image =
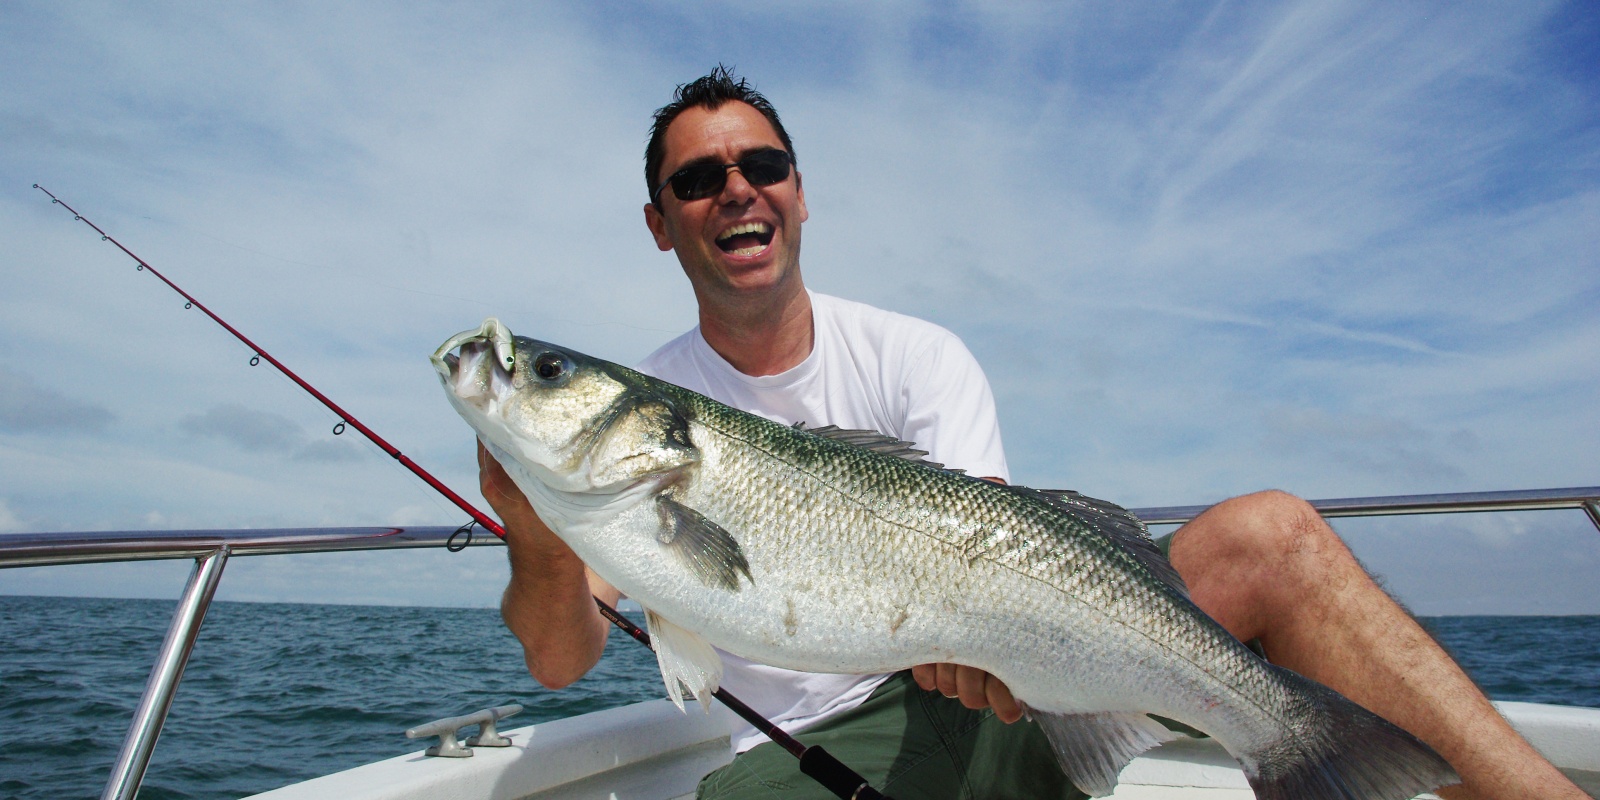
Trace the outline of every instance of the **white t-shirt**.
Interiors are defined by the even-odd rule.
[[[814,347],[806,360],[780,375],[756,377],[741,373],[712,349],[697,327],[665,345],[638,365],[643,372],[777,422],[872,430],[907,441],[928,452],[930,459],[979,477],[1008,478],[991,388],[974,357],[955,335],[933,323],[812,292]],[[804,673],[758,664],[724,652],[725,670],[721,686],[786,731],[795,732],[861,704],[889,676]],[[732,734],[734,752],[743,752],[767,739],[741,719]]]

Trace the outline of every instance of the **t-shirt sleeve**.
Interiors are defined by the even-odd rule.
[[[928,451],[931,459],[978,477],[996,477],[1009,481],[1010,477],[1004,454],[993,395],[986,377],[974,356],[954,334],[941,330],[920,356],[911,358],[902,390],[906,413],[902,437]]]

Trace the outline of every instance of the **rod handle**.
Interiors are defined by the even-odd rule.
[[[801,772],[814,779],[843,800],[892,800],[871,787],[864,778],[834,757],[820,746],[814,745],[805,748],[799,759]]]

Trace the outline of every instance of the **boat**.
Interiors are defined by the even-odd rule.
[[[410,733],[441,735],[439,745],[254,795],[253,800],[406,800],[443,797],[477,800],[600,798],[667,800],[691,797],[701,776],[731,760],[728,710],[683,713],[664,698],[503,731],[498,728],[516,707],[486,709],[417,726]],[[10,534],[0,538],[0,568],[157,559],[194,559],[194,564],[101,798],[134,799],[203,620],[229,559],[236,556],[453,546],[462,530],[448,527],[361,527],[337,528]],[[1254,797],[1235,761],[1212,740],[1181,738],[1142,755],[1123,770],[1115,797],[1124,800],[1243,800]],[[1538,509],[1582,509],[1600,530],[1600,487],[1379,497],[1311,501],[1325,517],[1520,511]],[[1600,709],[1518,702],[1496,702],[1497,708],[1530,742],[1591,795],[1600,796]],[[1132,510],[1149,525],[1182,524],[1205,509],[1203,505]],[[496,538],[467,539],[474,546],[500,544]]]

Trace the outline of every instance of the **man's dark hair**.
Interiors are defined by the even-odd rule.
[[[669,126],[684,110],[698,106],[712,111],[729,101],[743,102],[755,108],[769,121],[793,162],[794,152],[792,142],[770,102],[743,78],[736,78],[728,68],[720,64],[708,74],[687,84],[681,84],[676,88],[672,102],[656,111],[645,155],[645,170],[647,182],[647,192],[655,192],[662,177],[657,174],[662,168],[665,156],[664,137]],[[659,197],[652,197],[652,202],[659,204]]]

